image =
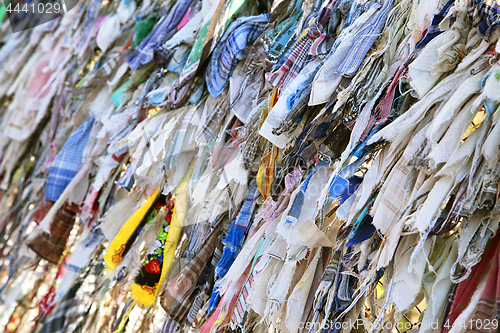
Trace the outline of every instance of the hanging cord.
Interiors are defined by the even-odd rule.
[[[248,281],[254,269],[254,267],[258,258],[258,257],[261,252],[265,239],[265,237],[262,237],[259,246],[255,255],[253,259],[252,263],[247,280],[245,283]],[[241,330],[242,333],[245,333],[245,329],[243,323],[245,320],[246,315],[249,313],[250,309],[250,304],[247,303],[244,316],[242,323],[241,323],[238,325]]]
[[[369,333],[373,333],[374,330],[378,327],[380,327],[380,324],[384,317],[384,313],[385,313],[389,305],[394,285],[394,278],[392,278],[390,283],[389,288],[386,295],[386,299],[382,308],[379,314],[376,318],[376,319],[371,326]]]
[[[112,333],[120,333],[124,328],[127,322],[128,322],[129,316],[131,312],[137,303],[139,301],[135,300],[131,305],[126,316],[123,321],[120,327]]]

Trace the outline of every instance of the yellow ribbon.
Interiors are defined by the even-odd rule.
[[[104,259],[110,270],[115,269],[118,264],[123,258],[126,244],[141,222],[154,203],[158,196],[160,192],[158,188],[148,199],[123,225],[120,230],[111,243],[104,257]]]

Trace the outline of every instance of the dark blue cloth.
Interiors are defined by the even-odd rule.
[[[369,215],[367,215],[357,229],[354,234],[352,238],[347,242],[346,247],[353,246],[361,243],[367,239],[372,235],[375,230],[375,228],[372,224],[372,222],[373,218]]]

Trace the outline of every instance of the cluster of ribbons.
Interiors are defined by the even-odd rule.
[[[0,162],[0,330],[11,333],[116,332],[282,332],[286,333],[413,332],[425,333],[497,332],[500,310],[500,186],[500,8],[496,2],[481,0],[123,0],[117,1],[81,0],[59,18],[16,33],[5,16],[8,6],[0,6]]]

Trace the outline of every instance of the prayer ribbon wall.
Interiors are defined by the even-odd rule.
[[[0,30],[0,331],[9,333],[230,332],[338,333],[359,332],[497,332],[500,318],[500,99],[500,8],[495,1],[464,0],[81,0],[74,8],[53,21],[14,34],[5,18]]]

